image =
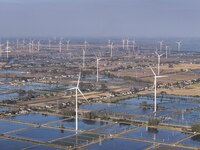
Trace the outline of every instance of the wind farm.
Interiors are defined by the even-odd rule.
[[[108,46],[106,40],[92,41],[91,39],[83,40],[59,37],[55,39],[49,37],[45,39],[1,39],[1,70],[0,72],[2,88],[0,97],[3,120],[8,124],[13,123],[22,125],[27,124],[40,135],[47,130],[51,130],[44,139],[49,140],[50,134],[54,134],[59,130],[60,136],[51,135],[53,139],[43,145],[62,149],[91,149],[100,147],[94,143],[97,143],[106,146],[105,142],[113,143],[116,139],[126,142],[133,140],[129,133],[134,135],[141,134],[152,134],[152,138],[147,139],[142,136],[134,138],[136,143],[132,144],[140,147],[143,142],[144,149],[164,147],[170,147],[168,136],[175,138],[174,132],[180,133],[184,132],[180,139],[176,139],[176,148],[181,148],[194,149],[197,147],[183,143],[199,133],[192,132],[194,125],[198,125],[199,121],[194,115],[200,110],[198,102],[199,100],[199,81],[200,75],[197,70],[200,68],[199,51],[189,52],[182,47],[182,52],[177,49],[176,42],[170,42],[165,39],[160,47],[160,43],[153,45],[157,39],[152,39],[152,43],[145,43],[145,39],[129,39],[125,47],[125,40],[117,39],[111,39]],[[10,131],[1,136],[4,138],[13,138],[25,143],[29,135],[25,132],[32,132],[28,127],[19,131]],[[30,142],[38,141],[34,135],[30,135]],[[169,136],[160,135],[156,132],[163,130]],[[34,121],[32,117],[40,118],[42,120]],[[162,143],[159,139],[159,136],[163,136]],[[43,120],[48,119],[44,123]],[[141,130],[145,127],[145,131]]]
[[[16,1],[12,0],[8,1],[2,0],[0,4],[0,15],[2,19],[0,27],[0,143],[2,150],[139,150],[159,150],[163,149],[182,150],[195,150],[200,149],[200,50],[199,16],[200,12],[198,2],[184,1],[180,5],[178,0],[158,1],[147,1],[139,0],[124,1],[116,0],[102,1],[79,0],[75,1],[31,0],[27,1],[21,0]]]

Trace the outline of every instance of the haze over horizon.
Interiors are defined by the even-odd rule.
[[[200,23],[200,0],[194,0],[187,1],[179,0],[0,0],[0,16],[1,20],[0,31],[0,37],[11,37],[34,36],[46,37],[47,36],[57,36],[88,37],[125,37],[129,36],[134,37],[200,37],[200,30],[198,30]]]

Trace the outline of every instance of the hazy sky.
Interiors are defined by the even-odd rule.
[[[129,37],[127,36],[136,37],[181,37],[200,37],[200,0],[0,0],[0,37],[5,36],[59,36],[63,36],[67,37],[71,36],[86,37],[100,37],[110,36]]]

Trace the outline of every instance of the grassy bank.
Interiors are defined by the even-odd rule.
[[[120,101],[123,100],[131,98],[137,97],[137,94],[133,94],[135,95],[129,95],[119,96],[107,99],[105,102],[110,103],[115,103]]]

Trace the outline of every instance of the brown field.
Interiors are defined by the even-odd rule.
[[[159,89],[158,88],[157,93],[159,93],[163,91],[167,93],[168,94],[180,95],[189,96],[200,96],[200,84],[196,84],[194,85],[185,86],[187,87],[181,89],[180,88],[168,89]],[[143,92],[139,92],[139,94],[147,94],[154,93],[154,91],[141,91]]]
[[[196,79],[200,78],[200,74],[198,74],[190,70],[197,69],[199,69],[200,68],[200,64],[192,64],[186,63],[188,64],[180,64],[174,65],[174,67],[173,68],[169,68],[168,65],[165,65],[160,67],[160,75],[165,75],[169,77],[165,78],[161,78],[157,81],[159,82],[166,83],[175,83],[179,81],[189,80]],[[143,70],[139,69],[135,69],[118,72],[117,75],[117,76],[122,77],[128,76],[147,81],[149,81],[153,82],[154,79],[153,74],[150,69],[151,68],[144,68]],[[154,67],[153,68],[154,72],[157,73],[157,66],[156,66]],[[113,72],[113,74],[116,74],[116,73]]]

